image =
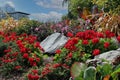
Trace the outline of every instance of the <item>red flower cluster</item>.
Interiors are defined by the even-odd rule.
[[[34,45],[35,48],[39,48],[40,50],[44,52],[44,49],[40,46],[40,42],[36,42]]]
[[[72,58],[72,52],[71,52],[67,55],[67,59]]]
[[[101,32],[96,32],[98,38],[104,38],[103,32],[102,34]]]
[[[35,57],[33,58],[34,57],[29,57],[28,60],[31,66],[37,66],[37,62],[38,64],[40,62],[40,58]]]
[[[97,44],[99,42],[99,38],[93,38],[92,41],[93,44]]]
[[[4,41],[5,43],[10,41],[14,41],[17,40],[18,36],[15,35],[17,34],[13,32],[14,33],[3,34],[5,33],[0,34],[4,37],[3,43]]]
[[[100,54],[100,50],[98,49],[94,49],[93,52],[94,57],[95,56]]]
[[[120,44],[120,34],[118,37],[117,35],[117,39]]]
[[[110,43],[109,42],[105,42],[104,44],[104,48],[108,48],[110,45]]]
[[[23,58],[28,59],[29,57],[28,53],[24,53],[23,56]]]
[[[29,80],[39,80],[40,76],[38,74],[38,70],[34,69],[36,70],[32,70],[32,73],[29,73],[27,77],[28,77]]]
[[[93,38],[97,37],[97,35],[95,31],[91,30],[87,30],[83,32],[78,32],[76,35],[76,37],[80,37],[78,38],[84,40],[90,39],[94,39]]]
[[[4,40],[1,42],[8,44],[10,44],[10,46],[9,47],[8,45],[6,50],[4,50],[5,55],[0,59],[2,63],[6,65],[8,63],[12,63],[13,61],[16,65],[16,63],[23,64],[24,64],[25,61],[29,61],[27,62],[32,66],[37,66],[38,64],[39,62],[40,64],[40,58],[34,54],[36,50],[36,53],[41,53],[39,52],[44,51],[42,47],[41,47],[39,42],[36,41],[37,37],[36,39],[36,36],[29,35],[25,34],[25,33],[18,36],[17,37],[16,33],[6,33],[8,34],[1,32],[0,33],[1,40],[2,39]],[[19,66],[12,66],[16,69],[18,69],[21,67]],[[11,45],[11,44],[9,43],[12,43],[10,42],[15,43]],[[21,61],[17,61],[18,59]],[[22,59],[19,58],[24,58]]]
[[[60,54],[61,52],[60,48],[59,50],[58,48],[55,52],[56,54]]]
[[[57,68],[61,66],[61,64],[57,63],[55,64],[53,64],[53,68]]]
[[[20,65],[14,67],[16,68],[14,69],[18,70],[22,68],[22,66],[18,66]]]
[[[108,30],[106,30],[105,33],[107,38],[110,38],[115,36],[116,35],[112,32]]]
[[[88,43],[88,40],[83,40],[82,43],[84,45],[88,45],[89,41]]]
[[[69,39],[67,43],[66,43],[64,47],[69,50],[72,51],[76,50],[76,46],[75,46],[78,42],[78,38],[73,38]]]
[[[96,32],[92,30],[87,30],[83,32],[78,32],[76,35],[76,37],[80,37],[78,38],[84,40],[96,38],[104,38],[106,34],[106,36],[108,38],[110,38],[115,36],[116,35],[112,32],[108,30],[105,32],[105,35],[102,35],[104,34],[100,32]]]
[[[73,37],[74,36],[73,33],[69,32],[67,34],[68,37]]]
[[[43,69],[41,73],[42,74],[42,78],[43,77],[52,71],[51,70],[50,67],[51,69],[51,64],[46,64],[46,65]]]
[[[70,68],[67,64],[64,64],[61,66],[67,69],[71,69]]]

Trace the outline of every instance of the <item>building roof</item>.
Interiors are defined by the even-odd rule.
[[[30,14],[22,12],[17,11],[15,12],[11,12],[7,14],[14,14],[18,13],[27,15],[31,15]]]

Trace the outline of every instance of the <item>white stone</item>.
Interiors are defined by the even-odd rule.
[[[110,62],[111,62],[117,58],[119,55],[120,57],[120,51],[118,50],[111,50],[113,51],[109,51],[96,56],[95,55],[95,59],[104,59]]]
[[[53,34],[49,36],[44,40],[42,41],[40,45],[41,45],[41,46],[45,51],[45,53],[53,53],[58,49],[64,46],[68,39],[67,37],[60,33],[53,33]]]

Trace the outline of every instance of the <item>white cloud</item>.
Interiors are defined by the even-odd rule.
[[[67,6],[62,6],[62,4],[63,0],[35,0],[37,5],[38,5],[45,8],[51,8],[59,10],[66,10],[67,8]]]
[[[48,13],[37,13],[31,14],[31,18],[36,19],[42,22],[53,21],[60,21],[62,16],[62,13],[54,12],[56,11],[52,11],[47,14]]]
[[[12,1],[8,0],[0,0],[0,6],[3,6],[7,4],[12,7],[15,7],[14,3]]]
[[[4,4],[7,4],[12,7],[15,7],[14,3],[12,1],[8,1]]]

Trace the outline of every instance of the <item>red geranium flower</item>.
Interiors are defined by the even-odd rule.
[[[93,38],[92,41],[93,44],[95,44],[99,42],[99,39],[97,38]]]
[[[104,37],[103,33],[97,32],[97,36],[100,38],[104,38]]]
[[[82,43],[84,45],[88,45],[88,40],[83,40]]]
[[[23,56],[23,58],[28,59],[29,57],[28,53],[24,53]]]
[[[109,42],[105,42],[104,44],[104,48],[108,48],[110,45],[110,43]]]
[[[21,54],[22,53],[25,53],[26,51],[26,47],[25,49],[24,47],[20,49]]]
[[[68,37],[73,37],[73,33],[69,32],[67,34]]]
[[[98,49],[94,49],[93,52],[94,57],[95,56],[100,54],[100,50]]]
[[[34,60],[34,58],[30,57],[28,58],[30,59],[28,59],[31,64]]]
[[[60,54],[61,52],[60,48],[59,50],[58,48],[55,52],[56,54]]]
[[[120,42],[120,35],[118,36],[117,37],[118,42]]]
[[[28,79],[31,80],[33,75],[32,74],[28,74]]]
[[[77,38],[73,38],[72,40],[74,44],[77,44],[79,39]]]
[[[84,32],[78,32],[76,35],[76,37],[79,37],[79,39],[83,39],[84,37]]]
[[[40,47],[40,43],[38,42],[36,42],[34,46],[35,47]]]
[[[112,32],[108,30],[106,30],[105,33],[107,38],[110,38],[115,36],[116,35]]]

